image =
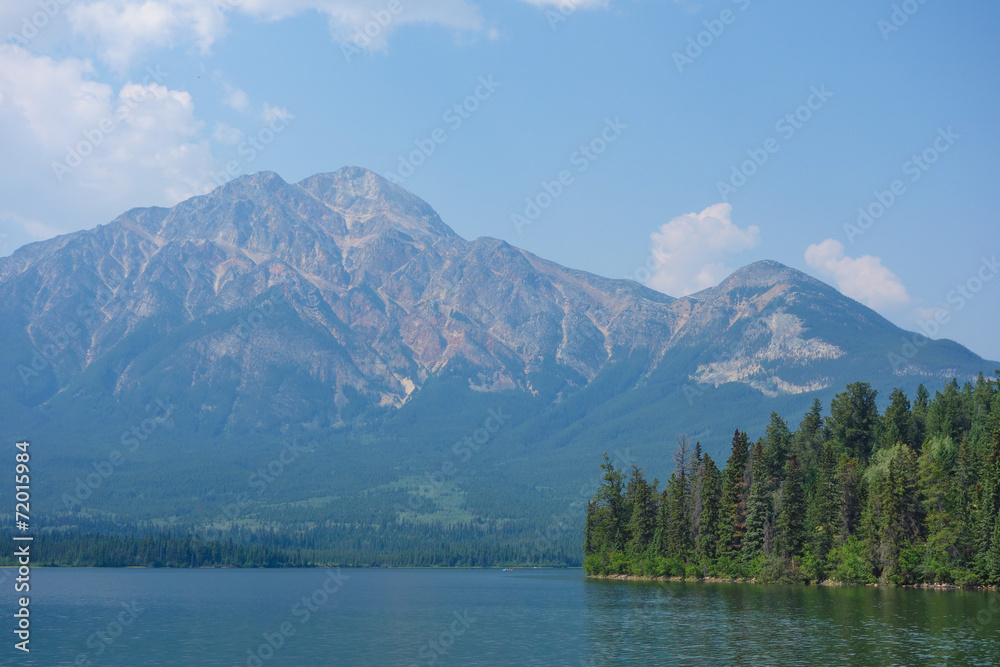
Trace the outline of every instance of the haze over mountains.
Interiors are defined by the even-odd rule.
[[[577,475],[592,475],[601,452],[627,448],[666,460],[676,432],[686,431],[713,454],[721,454],[736,426],[758,435],[771,408],[796,419],[816,395],[827,402],[850,381],[866,380],[886,395],[894,385],[911,392],[922,381],[933,391],[952,376],[964,381],[998,366],[949,341],[933,341],[909,352],[909,335],[874,312],[801,272],[767,260],[744,267],[715,287],[678,300],[627,280],[613,280],[561,266],[493,238],[462,239],[424,201],[367,170],[352,167],[289,184],[269,171],[246,176],[171,208],[136,208],[97,228],[31,244],[0,260],[0,318],[3,335],[3,436],[41,442],[53,512],[61,494],[156,410],[157,401],[171,406],[170,413],[87,504],[93,514],[192,521],[246,487],[247,471],[271,459],[288,438],[305,439],[314,458],[268,491],[268,503],[307,503],[350,514],[358,502],[387,518],[399,513],[399,502],[451,456],[465,464],[448,476],[449,510],[436,509],[440,519],[508,516],[518,493],[525,506],[569,499]],[[457,456],[452,444],[481,429],[493,410],[506,415],[471,457]],[[542,469],[557,473],[560,484],[542,483]]]

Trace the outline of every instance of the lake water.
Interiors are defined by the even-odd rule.
[[[737,584],[603,581],[585,580],[581,570],[430,570],[392,569],[328,570],[32,570],[31,655],[13,650],[14,593],[10,576],[2,583],[3,665],[197,665],[201,666],[460,665],[986,665],[1000,663],[1000,593],[860,588],[758,586]]]

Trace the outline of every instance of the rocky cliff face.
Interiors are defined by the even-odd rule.
[[[628,281],[612,280],[562,267],[495,239],[463,240],[424,201],[363,168],[347,168],[289,184],[271,172],[247,176],[173,207],[132,209],[106,225],[27,246],[0,261],[0,309],[9,343],[2,355],[18,402],[38,407],[67,392],[118,397],[164,393],[200,403],[197,413],[217,424],[247,423],[259,428],[291,423],[334,426],[343,422],[345,406],[358,403],[395,408],[407,403],[434,376],[459,374],[472,390],[539,393],[539,385],[557,388],[540,397],[551,401],[584,389],[619,358],[642,359],[642,378],[668,367],[678,382],[707,386],[741,382],[768,396],[812,392],[853,379],[836,370],[880,363],[878,374],[892,375],[884,359],[902,332],[871,311],[815,279],[771,261],[742,268],[718,286],[678,300]],[[977,357],[956,346],[949,364],[930,354],[907,371],[916,375],[979,371]]]

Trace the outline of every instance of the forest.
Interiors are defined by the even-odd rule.
[[[976,384],[951,381],[932,397],[921,384],[913,400],[896,388],[883,414],[878,413],[877,394],[868,383],[854,382],[834,397],[826,417],[817,398],[794,432],[780,415],[773,412],[763,437],[753,443],[737,428],[728,460],[721,466],[684,436],[678,436],[671,474],[662,490],[638,466],[619,470],[605,454],[600,488],[588,503],[584,539],[584,568],[588,575],[631,575],[640,577],[719,578],[774,583],[836,582],[850,584],[1000,586],[1000,380],[988,380],[980,374]]]
[[[32,551],[35,565],[55,567],[235,567],[258,568],[289,567],[479,567],[534,564],[578,567],[580,563],[579,546],[556,544],[541,553],[532,547],[534,533],[531,525],[511,521],[447,526],[396,522],[345,525],[332,523],[301,528],[290,532],[258,527],[233,527],[205,537],[198,531],[159,528],[147,523],[126,523],[97,519],[44,517],[53,524],[36,533]],[[17,567],[17,559],[12,550],[0,555],[0,566]],[[0,540],[10,543],[15,531],[8,526],[0,528]]]

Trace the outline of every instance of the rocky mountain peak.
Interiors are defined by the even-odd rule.
[[[457,238],[455,232],[443,222],[429,205],[417,196],[373,172],[361,167],[351,166],[333,172],[314,175],[299,182],[298,186],[344,216],[347,227],[352,236],[361,236],[393,229],[401,230],[408,234],[414,234]]]

